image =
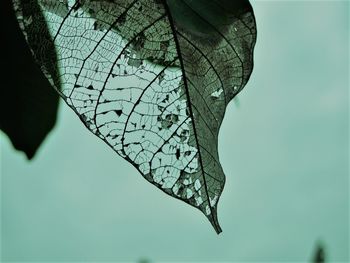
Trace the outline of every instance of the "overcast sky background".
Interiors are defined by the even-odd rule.
[[[322,241],[326,248],[327,257],[331,262],[349,260],[349,125],[349,93],[348,89],[349,55],[349,2],[342,1],[253,1],[258,27],[258,40],[255,52],[255,68],[249,83],[239,96],[239,105],[230,103],[220,132],[219,145],[220,159],[227,178],[227,182],[219,204],[219,220],[223,229],[223,234],[216,235],[207,219],[197,210],[166,195],[147,182],[134,168],[88,131],[68,107],[61,102],[57,127],[47,138],[33,161],[28,162],[23,154],[14,150],[6,136],[1,132],[1,195],[2,260],[29,261],[136,261],[142,258],[159,261],[309,261],[317,241]]]

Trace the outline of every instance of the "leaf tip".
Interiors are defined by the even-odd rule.
[[[218,235],[223,232],[222,231],[222,230],[218,221],[217,217],[217,213],[216,209],[215,209],[212,214],[208,215],[207,216],[208,219],[212,225],[215,231]]]
[[[222,233],[222,230],[220,226],[219,225],[215,225],[217,226],[214,226],[214,228],[217,234],[220,235],[218,234]]]
[[[28,161],[32,160],[35,154],[35,151],[24,151],[26,157]]]

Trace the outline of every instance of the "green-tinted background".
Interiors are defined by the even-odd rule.
[[[348,261],[349,234],[349,137],[348,75],[349,67],[349,3],[345,1],[253,1],[258,27],[258,41],[255,53],[255,69],[247,86],[239,96],[239,104],[231,103],[228,108],[221,131],[219,141],[220,159],[228,179],[219,206],[219,218],[224,232],[217,236],[205,217],[197,210],[164,194],[142,178],[135,169],[89,132],[66,105],[61,104],[58,123],[55,130],[49,136],[33,161],[28,162],[22,153],[14,151],[5,135],[1,133],[2,254],[3,260],[29,261],[121,260],[134,261],[145,258],[155,261],[308,261],[317,240],[322,240],[326,247],[328,259],[334,261]]]

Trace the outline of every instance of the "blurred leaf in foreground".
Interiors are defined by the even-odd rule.
[[[52,88],[50,83],[38,66],[33,57],[19,26],[10,0],[5,0],[1,2],[1,15],[6,23],[2,27],[5,32],[3,52],[3,56],[1,60],[2,65],[1,67],[3,76],[2,80],[0,129],[7,135],[16,149],[24,152],[29,160],[32,158],[40,145],[54,126],[56,120],[59,98],[57,94]],[[40,28],[41,39],[47,39],[46,43],[35,39],[31,41],[36,43],[37,49],[42,49],[45,53],[49,48],[53,57],[51,66],[55,68],[55,54],[53,45],[48,44],[50,37],[49,33],[46,27],[45,20],[38,14],[36,17],[36,23]],[[56,83],[59,88],[60,85],[56,75]],[[51,67],[47,70],[53,72]]]

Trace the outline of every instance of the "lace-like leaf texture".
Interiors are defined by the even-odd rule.
[[[14,6],[18,20],[35,57],[47,77],[65,101],[77,114],[89,130],[99,137],[121,156],[132,164],[150,182],[166,193],[199,209],[205,214],[217,232],[221,232],[217,217],[217,204],[225,183],[225,177],[219,161],[217,143],[219,129],[228,103],[244,87],[251,73],[253,65],[253,52],[256,36],[256,30],[253,12],[248,1],[214,0],[82,0],[78,1],[58,0],[14,0]],[[52,39],[41,37],[42,23],[37,23],[39,17],[44,17]],[[54,42],[58,61],[52,61],[53,57],[48,47]],[[57,62],[58,67],[54,71],[50,65]],[[60,78],[61,83],[54,79],[57,74]]]

